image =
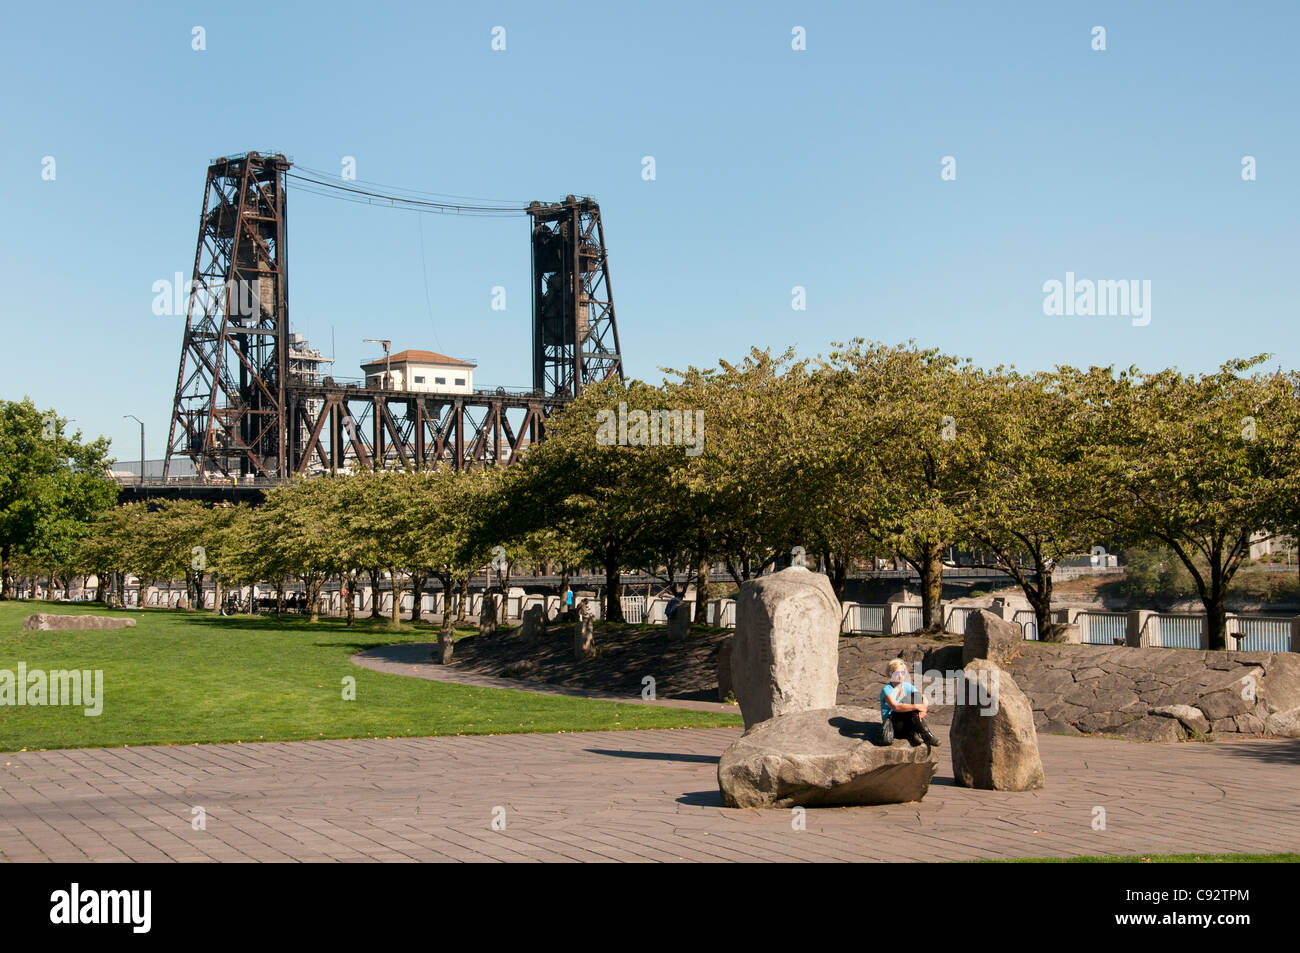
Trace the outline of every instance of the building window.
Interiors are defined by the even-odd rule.
[[[446,384],[446,377],[436,377],[434,381],[438,384]]]
[[[426,378],[423,376],[414,376],[413,381],[418,384],[422,384],[425,383]]]
[[[462,378],[455,379],[455,384],[459,386],[465,386],[465,380],[466,379]]]

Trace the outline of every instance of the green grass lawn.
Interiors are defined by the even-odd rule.
[[[36,602],[0,602],[0,669],[15,671],[21,661],[29,670],[102,669],[104,706],[99,716],[86,716],[81,707],[0,706],[0,751],[126,745],[518,733],[741,725],[739,715],[580,699],[456,685],[369,671],[352,664],[349,656],[361,650],[391,643],[435,640],[434,629],[404,624],[399,631],[366,619],[349,629],[342,620],[324,619],[314,625],[298,617],[231,616],[163,609],[117,612],[91,605],[59,606]],[[135,628],[97,631],[23,631],[22,619],[35,612],[82,613],[129,616],[138,620]],[[343,700],[343,678],[355,677],[355,701]]]

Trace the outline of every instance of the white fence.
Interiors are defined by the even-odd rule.
[[[620,603],[625,622],[633,624],[639,624],[643,621],[645,602],[642,596],[620,597]]]
[[[896,608],[892,630],[896,634],[908,634],[923,628],[923,621],[922,606],[900,606]]]
[[[1158,613],[1147,617],[1140,630],[1139,644],[1144,647],[1156,647],[1198,649],[1204,644],[1205,628],[1205,616],[1191,613]]]
[[[1122,613],[1088,610],[1078,613],[1076,619],[1080,632],[1081,643],[1110,645],[1119,644],[1126,644],[1128,613]]]
[[[851,634],[879,634],[885,631],[885,606],[848,603],[844,605],[844,613],[842,623],[842,631]]]
[[[1244,651],[1260,651],[1283,652],[1293,650],[1292,639],[1292,620],[1288,618],[1261,616],[1237,616],[1228,618],[1228,647]]]
[[[945,614],[944,627],[947,632],[955,634],[965,634],[968,617],[978,611],[978,607],[950,607]]]
[[[1013,621],[1017,624],[1021,626],[1024,638],[1027,640],[1039,640],[1040,634],[1038,630],[1037,618],[1034,610],[1018,610],[1014,612]]]

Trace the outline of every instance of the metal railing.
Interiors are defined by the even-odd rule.
[[[1154,647],[1200,649],[1204,643],[1205,616],[1192,613],[1158,613],[1147,618],[1143,624],[1139,637],[1139,644],[1143,647]]]
[[[1014,612],[1012,621],[1021,626],[1025,640],[1040,640],[1040,634],[1038,630],[1037,617],[1033,610],[1018,610]]]
[[[1244,616],[1239,615],[1228,619],[1227,648],[1243,651],[1257,651],[1286,652],[1292,650],[1292,625],[1290,617],[1264,616],[1260,615]]]
[[[894,619],[895,623],[893,634],[908,634],[923,628],[923,617],[922,606],[901,606],[896,609]]]
[[[950,607],[946,613],[944,623],[945,631],[955,634],[964,634],[966,630],[966,625],[970,616],[980,610],[976,607]]]
[[[1080,628],[1080,639],[1082,643],[1107,645],[1126,644],[1127,636],[1127,613],[1120,613],[1089,610],[1078,613],[1076,621]]]
[[[884,632],[885,606],[849,603],[844,605],[844,614],[842,620],[842,631],[851,634],[879,634]]]

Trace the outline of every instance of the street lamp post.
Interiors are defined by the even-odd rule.
[[[123,418],[130,418],[137,421],[140,426],[141,438],[139,484],[143,488],[144,480],[145,458],[145,445],[144,422],[134,415],[128,414]]]

